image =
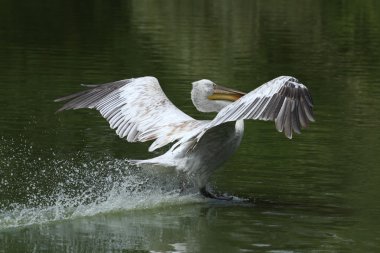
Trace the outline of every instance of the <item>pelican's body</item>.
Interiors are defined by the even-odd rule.
[[[170,167],[187,174],[205,196],[210,197],[216,197],[205,190],[206,184],[214,170],[221,166],[235,151],[239,147],[244,131],[244,119],[274,120],[279,131],[283,131],[288,138],[292,138],[292,132],[300,133],[300,129],[307,126],[309,122],[313,121],[311,97],[306,87],[293,77],[282,76],[268,82],[247,94],[242,92],[219,86],[209,80],[204,79],[193,83],[191,97],[194,105],[200,112],[218,112],[216,116],[212,121],[194,119],[181,111],[173,105],[163,92],[156,78],[152,77],[144,77],[133,79],[128,79],[101,85],[90,86],[88,90],[58,99],[56,101],[70,100],[59,110],[86,108],[96,108],[109,122],[111,128],[115,129],[117,134],[131,142],[154,140],[148,151],[153,151],[174,142],[171,148],[161,156],[146,160],[133,160],[138,166],[161,167]]]
[[[189,175],[192,180],[200,189],[204,188],[211,174],[229,158],[236,150],[239,146],[243,136],[244,130],[244,120],[237,120],[239,121],[226,123],[222,128],[214,129],[215,130],[204,137],[197,144],[197,148],[189,152],[191,150],[193,143],[189,142],[185,142],[177,147],[174,147],[162,155],[148,160],[136,161],[136,163],[143,166],[151,164],[159,166],[170,167],[174,167],[176,170],[184,172]],[[224,138],[218,138],[222,136]]]

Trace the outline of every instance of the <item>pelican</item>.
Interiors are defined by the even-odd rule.
[[[206,185],[213,172],[219,167],[233,154],[240,144],[244,131],[244,120],[251,119],[255,120],[274,121],[277,130],[284,133],[287,138],[291,139],[294,132],[300,134],[301,128],[307,127],[309,123],[314,121],[312,99],[307,87],[291,76],[280,76],[247,93],[224,87],[206,79],[199,80],[192,83],[191,98],[194,105],[198,111],[207,113],[212,111],[217,113],[213,120],[197,120],[186,114],[179,109],[167,98],[155,77],[147,76],[138,78],[127,79],[98,85],[85,85],[88,89],[71,95],[56,99],[55,102],[67,101],[57,112],[65,110],[87,108],[98,110],[118,136],[130,142],[140,142],[153,141],[148,150],[151,152],[167,145],[172,144],[168,151],[161,155],[148,160],[133,160],[135,164],[143,167],[144,165],[174,168],[176,171],[183,172],[190,177],[203,196],[211,198],[225,199],[221,196],[217,196],[206,189]]]

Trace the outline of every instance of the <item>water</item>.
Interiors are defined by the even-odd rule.
[[[380,186],[379,155],[380,63],[380,4],[376,1],[146,1],[80,1],[19,2],[2,0],[0,11],[0,179],[0,252],[303,252],[376,252],[380,250]],[[236,196],[233,202],[207,201],[193,192],[181,194],[178,178],[166,172],[161,173],[141,170],[128,164],[127,159],[144,159],[153,156],[147,152],[148,144],[131,144],[119,139],[96,111],[83,110],[54,114],[59,107],[53,99],[81,90],[80,83],[99,83],[132,77],[152,75],[158,78],[169,98],[185,112],[197,118],[208,119],[214,116],[196,112],[189,95],[191,81],[207,78],[226,86],[248,91],[273,78],[283,74],[295,76],[308,86],[314,98],[316,123],[290,141],[276,131],[272,122],[246,122],[246,132],[239,150],[212,179],[211,186],[215,191]]]

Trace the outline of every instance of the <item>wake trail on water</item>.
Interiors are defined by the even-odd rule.
[[[90,154],[80,153],[61,155],[54,154],[53,150],[36,152],[33,147],[26,144],[13,146],[12,142],[2,139],[0,149],[0,229],[37,224],[97,215],[97,214],[158,207],[202,201],[198,196],[195,189],[188,189],[184,192],[182,187],[183,177],[171,171],[145,170],[132,165],[125,159],[117,159],[107,156],[94,157]]]

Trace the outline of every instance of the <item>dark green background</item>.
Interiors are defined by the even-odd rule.
[[[375,0],[329,1],[296,0],[260,1],[98,1],[0,1],[0,252],[130,252],[135,251],[242,252],[376,252],[380,250],[380,172],[378,168],[380,149],[380,2]],[[81,90],[80,83],[99,83],[147,75],[157,76],[167,95],[179,108],[196,118],[213,118],[195,111],[190,99],[191,81],[207,78],[225,86],[248,91],[279,75],[292,75],[308,86],[314,98],[316,123],[290,141],[276,131],[273,122],[246,122],[245,136],[238,152],[212,179],[213,189],[251,200],[249,204],[206,201],[195,195],[180,197],[161,188],[171,183],[171,178],[157,180],[127,166],[126,158],[142,159],[158,155],[147,153],[148,144],[130,144],[118,138],[96,111],[86,110],[53,114],[60,106],[52,101],[58,97]]]

